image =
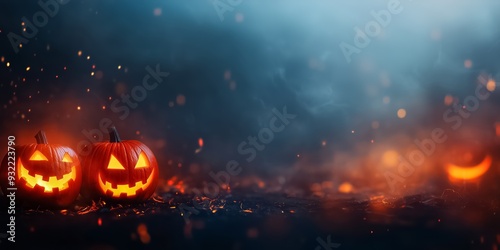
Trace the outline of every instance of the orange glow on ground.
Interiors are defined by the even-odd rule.
[[[143,244],[147,244],[150,243],[151,239],[151,238],[148,231],[147,226],[144,224],[140,224],[137,228],[137,233],[139,236],[140,240]]]
[[[352,193],[354,188],[349,182],[345,182],[343,183],[338,187],[338,191],[341,193]]]

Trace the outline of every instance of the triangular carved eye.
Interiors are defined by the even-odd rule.
[[[62,162],[72,163],[73,161],[70,155],[66,152],[63,157]]]
[[[139,156],[138,160],[135,166],[135,169],[141,168],[145,168],[149,167],[149,162],[147,158],[147,157],[144,152],[141,152]]]
[[[117,159],[114,155],[111,155],[111,157],[108,165],[108,169],[114,169],[125,170],[125,169],[122,165]]]
[[[34,161],[48,161],[48,160],[45,155],[44,155],[38,150],[36,150],[30,158],[29,160]]]

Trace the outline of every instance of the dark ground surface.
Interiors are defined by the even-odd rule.
[[[123,205],[98,203],[93,206],[82,206],[69,210],[20,210],[16,219],[16,241],[15,246],[2,237],[0,249],[207,249],[379,249],[497,249],[500,245],[500,199],[477,198],[473,196],[463,197],[449,189],[440,195],[417,195],[400,198],[375,197],[370,200],[341,199],[333,200],[293,198],[274,194],[250,194],[241,195],[236,193],[212,200],[208,200],[186,221],[178,207],[183,202],[192,207],[190,196],[166,193],[143,204]],[[330,247],[323,247],[320,242],[327,242],[329,237],[331,242]]]

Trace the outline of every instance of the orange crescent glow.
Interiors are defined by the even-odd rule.
[[[452,164],[447,164],[447,169],[449,176],[458,179],[465,179],[467,180],[474,179],[481,176],[490,168],[492,161],[492,157],[488,154],[483,160],[482,162],[474,166],[466,167],[459,166]]]

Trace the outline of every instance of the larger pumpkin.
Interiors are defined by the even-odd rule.
[[[18,146],[15,147],[15,178],[16,198],[25,203],[36,206],[40,205],[48,207],[65,207],[71,204],[77,197],[80,190],[82,179],[82,174],[79,160],[77,155],[71,148],[58,145],[48,144],[46,136],[42,130],[35,136],[37,143]],[[4,194],[10,193],[8,179],[8,171],[12,171],[8,164],[13,159],[7,154],[3,159],[0,170],[1,179],[0,184]]]
[[[155,190],[157,185],[159,173],[157,161],[151,150],[144,144],[135,140],[120,140],[117,130],[114,127],[109,130],[110,141],[93,144],[89,154],[83,158],[82,163],[84,171],[84,179],[82,189],[82,194],[89,199],[94,199],[103,198],[109,200],[124,202],[137,201],[144,201],[151,197]]]

